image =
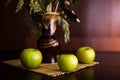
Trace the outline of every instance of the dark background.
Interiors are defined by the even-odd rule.
[[[80,47],[85,45],[93,47],[96,51],[120,51],[120,0],[78,0],[78,2],[73,6],[70,8],[74,9],[81,21],[81,23],[74,23],[70,21],[69,20],[70,26],[71,36],[71,40],[70,42],[66,44],[62,43],[63,46],[62,47],[63,50],[75,50]],[[0,50],[15,50],[22,49],[30,47],[36,48],[36,43],[37,37],[31,37],[29,34],[28,27],[25,23],[23,19],[24,17],[24,10],[16,14],[15,12],[15,8],[17,3],[17,0],[12,0],[12,2],[7,6],[9,7],[5,7],[5,2],[8,0],[0,0]],[[58,31],[59,36],[62,40],[63,36],[61,33],[61,31]]]

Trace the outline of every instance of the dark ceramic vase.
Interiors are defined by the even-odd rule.
[[[59,14],[57,13],[46,13],[48,14],[44,14],[42,17],[42,23],[41,21],[42,25],[42,33],[37,42],[37,47],[42,53],[43,57],[43,61],[41,62],[46,63],[55,63],[57,59],[57,52],[59,51],[60,47],[60,42],[56,39],[55,34],[57,26],[56,25],[57,16],[58,18]]]

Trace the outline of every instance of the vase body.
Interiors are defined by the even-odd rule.
[[[57,52],[59,51],[60,47],[60,42],[56,39],[55,34],[57,26],[56,25],[56,20],[59,14],[57,13],[47,13],[49,14],[44,14],[42,17],[42,23],[41,21],[42,27],[41,25],[42,29],[42,33],[37,42],[37,48],[42,52],[43,58],[42,62],[45,63],[55,63],[57,59]]]

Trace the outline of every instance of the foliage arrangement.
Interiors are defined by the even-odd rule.
[[[60,15],[57,20],[58,21],[58,25],[62,27],[64,32],[64,41],[67,42],[70,40],[69,35],[70,37],[69,25],[67,21],[65,20],[69,19],[75,22],[80,22],[79,18],[77,16],[74,11],[69,9],[69,6],[77,1],[75,0],[19,0],[17,4],[16,11],[17,12],[18,12],[24,8],[22,7],[26,7],[26,19],[25,17],[26,22],[29,26],[30,32],[32,35],[37,35],[35,34],[39,35],[41,34],[41,30],[39,26],[39,21],[41,21],[42,17],[40,14],[45,14],[49,12],[56,12],[60,13]],[[7,1],[10,2],[10,0]]]

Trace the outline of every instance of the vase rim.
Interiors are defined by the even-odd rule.
[[[44,14],[38,14],[42,16],[47,15],[60,15],[60,13],[58,12],[48,12]]]
[[[48,12],[44,14],[58,14],[59,16],[59,13],[57,12]]]

